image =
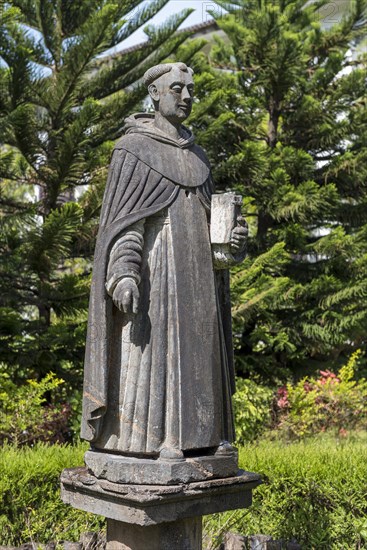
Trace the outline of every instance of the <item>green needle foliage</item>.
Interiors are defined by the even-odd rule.
[[[177,29],[190,13],[187,9],[169,19],[163,26],[155,28],[150,25],[145,28],[148,40],[144,48],[132,50],[123,55],[107,55],[116,45],[147,23],[169,0],[153,0],[141,6],[140,0],[14,0],[2,5],[0,15],[0,226],[0,316],[1,362],[10,367],[15,380],[44,376],[51,370],[74,386],[79,386],[84,349],[86,317],[92,256],[100,206],[106,179],[106,169],[114,142],[122,133],[123,120],[145,96],[146,92],[138,81],[148,67],[165,59],[187,38],[187,33],[176,33]]]
[[[244,264],[234,271],[233,290],[237,367],[241,373],[256,373],[266,380],[282,380],[290,374],[307,374],[320,367],[337,366],[356,348],[366,349],[367,297],[367,150],[366,53],[358,58],[353,52],[364,36],[366,20],[366,1],[358,0],[348,3],[348,10],[341,22],[323,30],[320,19],[328,3],[290,0],[235,0],[230,3],[216,2],[228,12],[221,17],[213,12],[219,26],[227,35],[226,41],[217,38],[208,60],[202,55],[196,55],[198,100],[191,121],[200,142],[208,151],[219,190],[234,190],[244,195],[244,210],[250,228],[249,255]]]

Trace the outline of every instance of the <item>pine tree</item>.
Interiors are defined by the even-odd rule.
[[[367,303],[367,147],[366,54],[356,58],[351,49],[364,36],[366,21],[366,0],[355,0],[348,5],[348,11],[340,22],[327,29],[322,28],[320,17],[326,2],[311,3],[304,0],[235,0],[230,3],[216,2],[229,13],[221,17],[213,11],[219,27],[225,31],[228,41],[217,38],[208,60],[201,54],[196,56],[196,64],[201,73],[197,80],[198,100],[190,121],[201,143],[206,148],[214,167],[214,176],[219,190],[234,190],[244,195],[244,211],[250,227],[249,256],[243,266],[233,272],[233,289],[237,368],[244,373],[274,380],[328,366],[336,367],[353,349],[366,347]]]
[[[191,11],[185,10],[168,20],[163,26],[155,28],[150,25],[145,28],[148,39],[144,48],[136,49],[125,55],[105,55],[115,46],[144,24],[166,4],[168,0],[154,0],[140,8],[140,0],[13,0],[2,7],[0,39],[0,201],[1,208],[0,313],[1,362],[6,363],[15,379],[44,376],[50,369],[75,386],[79,386],[83,357],[92,254],[109,157],[115,141],[122,133],[123,120],[146,94],[138,80],[148,67],[165,59],[187,38],[187,33],[175,32]],[[135,15],[129,19],[131,9]]]

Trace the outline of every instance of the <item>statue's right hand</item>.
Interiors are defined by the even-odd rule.
[[[115,305],[119,310],[125,313],[131,313],[136,314],[138,310],[139,296],[139,290],[135,280],[129,277],[125,277],[119,281],[114,290],[112,298]]]

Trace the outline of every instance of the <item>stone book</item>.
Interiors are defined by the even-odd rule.
[[[211,202],[211,240],[212,244],[230,244],[232,232],[237,224],[237,220],[241,215],[242,196],[229,192],[228,193],[212,195]]]

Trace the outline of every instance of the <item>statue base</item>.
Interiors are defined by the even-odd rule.
[[[236,476],[220,479],[168,486],[150,485],[119,484],[99,479],[89,473],[87,468],[64,469],[61,478],[61,499],[75,508],[107,517],[107,550],[114,550],[166,550],[174,548],[182,550],[198,550],[202,549],[201,536],[201,516],[209,514],[250,507],[252,500],[252,491],[260,482],[260,475],[240,470]]]
[[[113,483],[147,485],[173,485],[179,483],[187,483],[218,478],[234,477],[238,471],[238,455],[237,450],[231,452],[218,455],[207,455],[175,460],[171,459],[136,458],[96,451],[86,451],[84,458],[87,467],[96,478],[108,480]]]

